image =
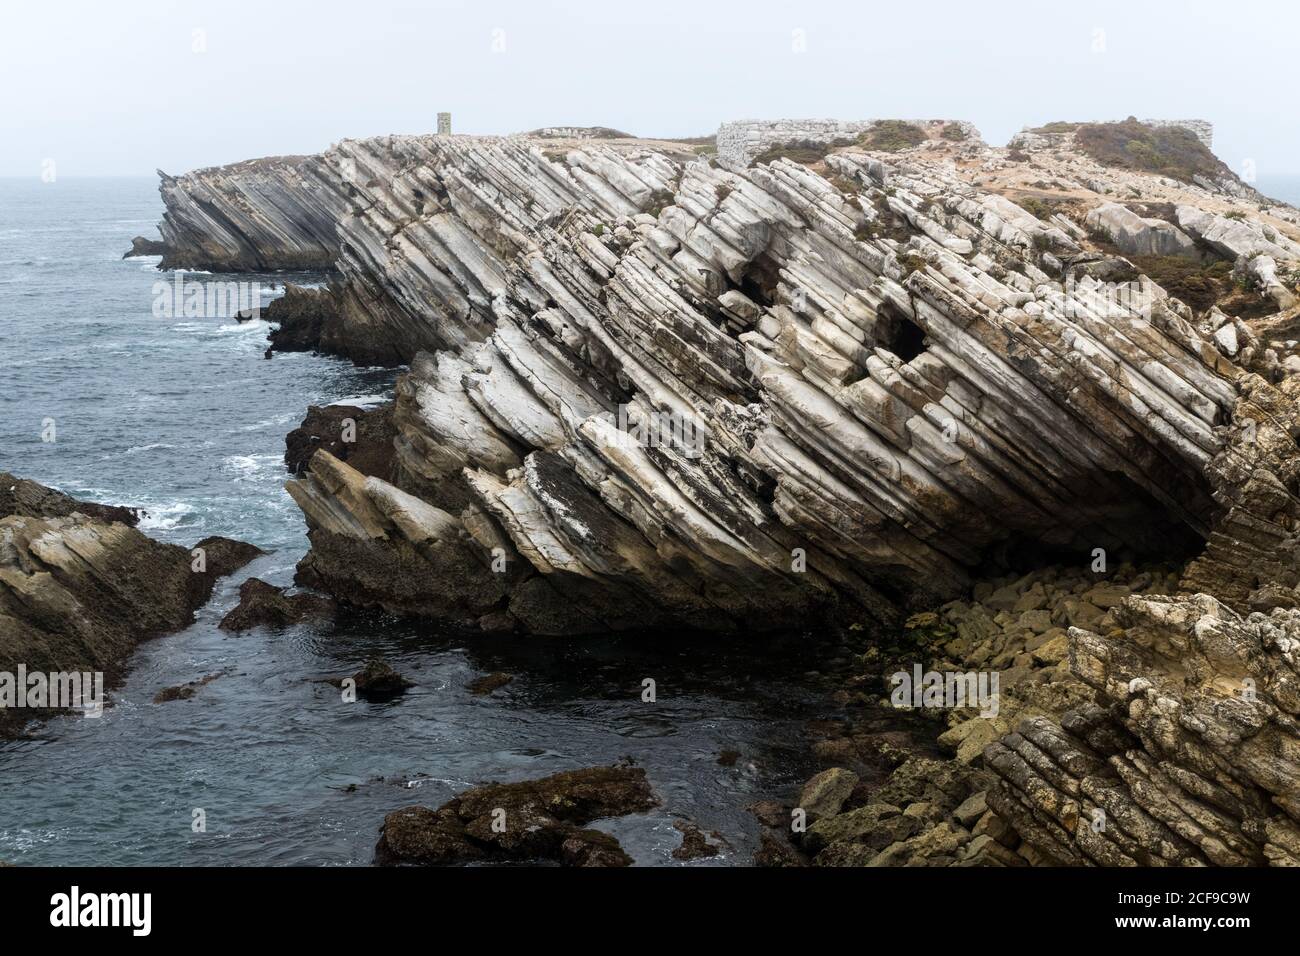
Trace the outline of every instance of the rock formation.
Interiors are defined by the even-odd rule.
[[[1045,716],[1034,717],[985,750],[984,761],[1000,777],[988,804],[1029,842],[1057,864],[1136,865],[1300,865],[1300,610],[1293,608],[1240,616],[1206,594],[1188,598],[1128,598],[1118,610],[1106,637],[1081,628],[1070,628],[1069,648],[1072,671],[1097,692],[1098,702],[1069,711],[1059,722]]]
[[[13,515],[36,518],[56,518],[69,516],[75,512],[109,523],[119,522],[135,528],[140,518],[140,510],[80,501],[33,481],[19,478],[7,472],[0,472],[0,516]]]
[[[1051,668],[1050,691],[1016,691],[1000,725],[951,726],[940,741],[956,755],[941,781],[929,754],[901,764],[874,796],[844,796],[852,834],[829,862],[1286,862],[1296,857],[1294,658],[1300,475],[1300,342],[1290,335],[1300,263],[1300,212],[1262,198],[1208,152],[1204,129],[1124,124],[1049,124],[995,150],[958,125],[873,122],[849,141],[764,143],[760,162],[702,159],[680,144],[600,139],[392,137],[342,142],[302,169],[334,200],[339,286],[328,294],[333,349],[360,360],[410,363],[395,392],[392,472],[374,475],[319,449],[289,490],[306,515],[312,543],[299,580],[355,603],[482,628],[547,634],[676,625],[714,629],[807,627],[827,618],[889,620],[969,594],[976,582],[1058,561],[1194,558],[1158,592],[1057,621],[1047,613],[1001,667]],[[1098,834],[1078,821],[1101,807],[1110,828]],[[305,244],[314,222],[276,248]],[[1148,150],[1113,153],[1124,136]]]
[[[551,140],[391,137],[340,143],[309,168],[348,208],[338,219],[339,325],[364,360],[411,361],[397,394],[394,480],[365,479],[321,453],[291,490],[309,518],[314,544],[302,580],[394,611],[502,621],[528,631],[593,630],[669,622],[699,627],[782,626],[837,606],[886,616],[905,596],[922,603],[958,595],[972,579],[1026,549],[1142,553],[1211,532],[1222,511],[1209,473],[1236,410],[1240,369],[1222,356],[1186,307],[1148,282],[1130,303],[1088,272],[1095,261],[1080,226],[1059,213],[1042,218],[954,172],[952,158],[987,154],[983,144],[936,138],[917,149],[883,155],[852,146],[829,154],[818,172],[787,160],[730,170],[665,149],[586,140],[556,152]],[[408,593],[383,593],[394,573],[425,582]]]
[[[615,839],[599,831],[581,828],[594,820],[646,811],[658,804],[641,768],[618,766],[560,772],[539,780],[508,784],[491,784],[470,789],[435,810],[417,806],[397,810],[386,817],[374,855],[377,865],[441,865],[498,860],[522,861],[548,859],[572,866],[627,866],[632,862]]]
[[[250,578],[241,583],[239,604],[225,615],[219,624],[220,629],[241,632],[259,626],[282,627],[299,622],[309,617],[331,617],[337,608],[332,600],[323,596],[306,593],[286,594],[285,589],[276,587],[258,578]]]
[[[199,170],[174,178],[160,171],[160,191],[167,208],[159,228],[162,243],[137,237],[130,255],[162,254],[161,269],[203,269],[222,272],[269,271],[280,269],[331,269],[338,252],[335,224],[344,207],[344,197],[323,185],[316,175],[321,159],[297,156],[253,160],[228,166]]]
[[[110,682],[119,675],[129,653],[139,641],[189,625],[197,608],[207,601],[217,578],[230,573],[260,553],[255,547],[222,538],[208,538],[195,546],[204,550],[201,570],[195,570],[196,557],[189,549],[153,540],[132,527],[134,516],[129,510],[78,502],[50,489],[5,475],[0,486],[12,486],[0,495],[0,647],[0,672],[14,674],[22,664],[28,673],[103,672]],[[0,709],[0,733],[15,733],[26,719],[47,714],[26,709]],[[119,511],[132,522],[113,520]]]

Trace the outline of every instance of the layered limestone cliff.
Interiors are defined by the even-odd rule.
[[[303,576],[337,594],[400,611],[539,632],[671,623],[786,627],[791,617],[840,606],[885,616],[903,600],[924,603],[961,594],[973,576],[1042,554],[1139,554],[1198,545],[1231,514],[1240,464],[1226,450],[1249,368],[1276,379],[1280,357],[1249,346],[1228,358],[1214,323],[1145,278],[1117,290],[1099,277],[1121,260],[1098,249],[1066,211],[1028,209],[982,186],[1014,164],[977,140],[937,138],[891,153],[838,147],[811,168],[786,159],[726,170],[666,143],[393,136],[342,143],[308,165],[322,209],[346,206],[336,222],[340,287],[329,292],[331,351],[412,365],[397,390],[394,481],[362,477],[322,452],[291,490],[307,515],[315,544]],[[1205,216],[1230,222],[1204,188],[1096,165],[1093,186],[1148,184],[1153,200],[1176,187],[1186,207],[1204,197]],[[1259,538],[1233,560],[1272,545]],[[1201,570],[1212,576],[1231,546]],[[421,587],[392,586],[396,571]]]
[[[166,211],[159,227],[161,242],[137,236],[131,254],[142,255],[162,254],[162,269],[199,269],[222,272],[330,269],[339,254],[335,226],[345,207],[344,197],[320,182],[320,157],[274,157],[195,171],[175,178],[159,171]]]

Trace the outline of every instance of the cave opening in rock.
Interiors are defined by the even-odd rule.
[[[892,338],[887,347],[905,363],[912,361],[925,350],[925,333],[918,325],[909,319],[902,317],[899,322]]]
[[[780,280],[779,265],[771,256],[763,251],[746,265],[735,287],[754,303],[765,309],[775,305],[777,289]]]
[[[925,331],[911,319],[904,315],[890,303],[883,303],[878,311],[879,327],[883,333],[878,340],[878,345],[897,356],[904,363],[910,362],[919,356],[925,349],[927,344]]]
[[[1078,501],[1079,511],[1091,513],[1094,518],[1067,532],[1068,540],[1064,541],[1059,529],[1043,529],[1041,534],[1021,529],[985,549],[979,568],[992,576],[1007,573],[1022,573],[1051,565],[1090,567],[1097,556],[1096,549],[1104,549],[1107,566],[1113,567],[1125,562],[1181,567],[1204,551],[1205,539],[1182,518],[1125,475],[1107,471],[1098,474],[1107,493],[1091,501]]]

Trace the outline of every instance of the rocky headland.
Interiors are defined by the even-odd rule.
[[[1259,864],[1297,862],[1300,737],[1296,685],[1300,630],[1300,212],[1261,195],[1223,166],[1200,125],[1060,122],[987,146],[968,123],[868,120],[852,129],[794,124],[799,140],[720,132],[716,157],[705,144],[588,136],[406,136],[343,141],[316,158],[258,161],[165,179],[164,264],[219,268],[317,268],[338,272],[329,289],[295,291],[280,323],[281,344],[407,367],[385,415],[346,453],[332,434],[336,415],[315,410],[287,456],[297,474],[288,489],[307,519],[311,548],[298,582],[344,601],[488,631],[564,634],[677,627],[727,631],[854,626],[883,646],[882,634],[909,634],[906,655],[926,667],[997,672],[1004,678],[997,717],[943,711],[953,726],[899,736],[880,711],[878,685],[893,665],[865,647],[861,673],[845,676],[846,731],[823,752],[841,761],[781,812],[762,852],[766,862]],[[792,831],[785,809],[803,810],[812,829]]]

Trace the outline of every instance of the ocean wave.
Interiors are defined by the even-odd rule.
[[[257,431],[283,425],[290,422],[296,422],[301,419],[302,413],[288,413],[272,418],[245,425],[239,427],[238,431],[242,432]]]
[[[276,453],[266,453],[262,454],[226,456],[222,461],[223,469],[235,473],[234,481],[263,480],[278,480],[283,477],[283,455]]]
[[[247,321],[230,324],[223,324],[215,329],[215,334],[224,335],[235,333],[246,333],[252,331],[257,331],[263,334],[267,333],[271,327],[269,323],[262,319],[252,319]]]
[[[179,502],[162,505],[143,504],[130,506],[144,509],[145,514],[140,520],[137,526],[141,531],[167,531],[176,529],[184,522],[188,516],[194,514],[195,509],[189,504]]]
[[[153,443],[147,445],[137,446],[133,446],[126,449],[126,454],[132,454],[159,449],[171,449],[178,446],[168,443]]]

